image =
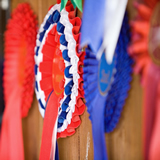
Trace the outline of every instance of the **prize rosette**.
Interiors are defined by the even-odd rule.
[[[127,52],[127,47],[129,43],[130,36],[129,31],[128,19],[127,15],[125,15],[121,29],[120,34],[115,52],[112,63],[108,64],[105,58],[105,53],[103,53],[101,59],[97,60],[95,56],[90,49],[86,49],[86,54],[84,62],[84,72],[83,76],[84,80],[84,88],[86,104],[90,117],[92,124],[94,147],[94,159],[107,159],[105,140],[104,132],[109,132],[113,131],[119,121],[120,116],[127,97],[130,86],[132,70],[132,66],[133,62]]]
[[[79,42],[81,21],[79,17],[75,17],[75,11],[73,6],[70,1],[69,1],[64,9],[60,13],[61,4],[57,4],[51,7],[46,15],[37,35],[37,45],[35,49],[35,77],[36,81],[35,88],[36,93],[39,104],[39,109],[41,114],[44,119],[44,125],[43,127],[45,131],[45,122],[54,124],[50,129],[50,136],[52,136],[52,127],[54,128],[57,136],[57,138],[69,136],[75,133],[75,129],[80,125],[81,121],[79,117],[85,110],[85,105],[83,101],[84,96],[83,85],[83,78],[82,80],[83,69],[82,69],[85,53],[78,50],[79,46]],[[49,111],[47,116],[47,110],[51,109],[54,113],[54,115],[50,115]],[[53,118],[54,123],[49,120],[49,116]]]
[[[0,154],[0,159],[7,159],[8,156],[12,159],[24,159],[23,150],[23,142],[21,126],[21,117],[27,116],[30,107],[33,99],[34,87],[34,50],[36,43],[37,27],[37,23],[36,16],[31,9],[29,3],[23,3],[18,5],[18,7],[13,11],[6,27],[6,30],[4,38],[4,53],[5,51],[4,60],[5,58],[4,65],[4,71],[3,82],[4,92],[5,108],[3,117],[2,122],[1,143]]]
[[[160,106],[159,108],[160,103],[159,99],[160,91],[160,82],[159,84],[160,76],[160,38],[159,34],[160,28],[160,0],[145,0],[144,3],[134,3],[134,7],[136,8],[138,15],[134,20],[130,22],[132,29],[132,42],[128,49],[129,52],[135,61],[134,72],[141,75],[141,79],[142,85],[144,89],[143,99],[144,103],[143,110],[143,151],[144,159],[151,159],[158,160],[160,156],[159,148],[160,144],[159,138],[160,130],[159,124],[160,122]]]
[[[7,27],[7,29],[5,33],[5,54],[4,59],[5,57],[4,68],[4,93],[5,103],[8,103],[7,102],[10,97],[11,91],[15,89],[13,88],[18,88],[20,92],[19,96],[18,96],[21,100],[21,111],[22,117],[23,117],[27,116],[29,108],[31,107],[32,99],[33,101],[34,85],[34,51],[35,43],[37,31],[37,23],[36,16],[31,9],[29,4],[25,3],[24,4],[20,4],[14,11],[11,16],[11,18],[8,22]]]

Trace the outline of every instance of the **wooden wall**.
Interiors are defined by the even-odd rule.
[[[118,125],[116,129],[111,133],[106,135],[106,139],[108,154],[110,160],[142,160],[142,136],[141,132],[142,124],[142,89],[139,83],[139,77],[133,74],[133,79],[131,83],[131,88],[128,99],[126,100],[126,104],[123,111],[122,116]],[[88,118],[88,114],[85,110],[85,112],[81,118],[82,122],[81,126],[76,130],[76,134],[70,137],[58,140],[60,160],[93,160],[93,146],[92,137],[91,124]],[[28,117],[23,119],[23,130],[24,140],[25,160],[37,160],[39,157],[39,155],[41,140],[43,120],[39,112],[36,98],[34,95],[34,99],[31,110],[30,108]],[[11,8],[14,9],[18,3],[23,2],[29,2],[35,12],[38,16],[38,20],[39,24],[41,24],[46,13],[47,13],[49,6],[56,3],[56,0],[11,0]],[[128,5],[128,10],[130,15],[130,19],[134,18],[135,12],[133,8],[133,0],[129,0]]]

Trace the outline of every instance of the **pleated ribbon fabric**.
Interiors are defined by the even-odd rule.
[[[159,35],[160,19],[159,21],[160,5],[160,0],[145,0],[144,3],[134,3],[134,7],[138,10],[138,14],[135,20],[130,22],[133,31],[132,42],[128,50],[130,54],[135,60],[134,72],[141,75],[141,83],[143,87],[144,92],[143,101],[143,155],[145,160],[157,160],[160,158],[160,154],[159,150],[160,142],[158,135],[160,134],[160,129],[159,125],[160,123],[159,98],[160,92],[159,88],[160,84],[160,65],[159,50],[160,52],[159,44],[160,42]]]
[[[64,137],[72,135],[75,133],[75,129],[80,125],[81,121],[79,115],[83,114],[85,109],[85,105],[83,101],[84,95],[83,86],[83,80],[82,76],[83,72],[82,68],[85,52],[79,51],[79,42],[81,21],[79,17],[75,17],[75,11],[73,6],[70,1],[69,1],[64,9],[61,12],[60,9],[61,3],[51,6],[39,30],[37,37],[37,45],[35,49],[35,76],[36,80],[35,85],[35,90],[39,104],[39,109],[41,114],[44,119],[43,131],[42,136],[42,141],[40,155],[40,159],[45,159],[54,158],[55,154],[56,143],[56,138]]]
[[[36,17],[30,7],[29,3],[23,3],[18,5],[18,6],[13,12],[9,21],[8,20],[7,28],[4,39],[5,44],[5,55],[3,84],[4,90],[5,109],[2,121],[2,125],[0,139],[0,159],[7,160],[24,159],[23,142],[22,129],[22,125],[21,118],[27,116],[30,107],[33,99],[34,87],[34,50],[36,38],[37,30],[37,22]]]
[[[128,90],[130,89],[130,85],[133,61],[127,53],[127,47],[129,42],[130,36],[129,31],[128,18],[126,14],[121,28],[120,34],[115,53],[112,63],[108,64],[105,58],[105,54],[103,52],[101,59],[97,60],[95,55],[93,54],[91,49],[86,49],[86,56],[84,62],[84,76],[83,74],[84,80],[84,87],[86,104],[88,111],[90,115],[90,119],[92,123],[92,130],[94,146],[94,160],[104,160],[108,159],[106,150],[105,137],[105,132],[109,132],[113,131],[116,126],[118,122],[126,99],[128,95]]]

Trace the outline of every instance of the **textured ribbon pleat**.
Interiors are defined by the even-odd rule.
[[[61,3],[61,0],[57,0],[57,4]]]
[[[15,91],[11,91],[10,96],[6,105],[6,107],[3,118],[2,125],[1,139],[0,150],[0,159],[3,160],[13,160],[17,159],[18,160],[22,160],[24,159],[23,144],[22,130],[21,115],[21,100],[22,99],[18,98],[19,92],[18,90],[13,90]],[[15,100],[16,98],[16,102]]]
[[[144,159],[147,160],[149,159],[149,152],[151,141],[152,133],[155,120],[156,104],[156,100],[158,99],[157,92],[158,84],[160,79],[160,75],[158,73],[157,75],[158,67],[151,63],[149,66],[149,68],[146,77],[144,93],[144,123],[143,121],[144,125],[143,135],[144,139]]]
[[[54,92],[52,92],[48,99],[48,102],[47,102],[45,114],[43,128],[42,136],[42,140],[40,152],[40,160],[49,160],[51,155],[51,150],[55,151],[55,147],[54,144],[56,144],[55,142],[52,147],[52,136],[54,131],[54,129],[56,124],[58,112],[58,99]],[[55,138],[54,140],[56,140]]]

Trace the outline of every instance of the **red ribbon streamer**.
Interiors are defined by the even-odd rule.
[[[22,129],[21,116],[21,112],[20,108],[21,100],[19,97],[18,99],[20,91],[17,89],[18,90],[13,90],[11,94],[13,96],[10,96],[7,105],[6,103],[6,108],[4,112],[3,118],[2,129],[1,137],[0,154],[0,159],[3,160],[13,160],[17,159],[18,160],[22,160],[24,159],[23,144]],[[16,98],[16,102],[15,100]]]
[[[159,28],[160,23],[159,22],[159,0],[143,0],[147,3],[144,4],[134,3],[134,5],[138,12],[138,16],[135,20],[131,22],[132,31],[132,41],[131,45],[128,50],[135,60],[135,72],[141,74],[143,84],[144,88],[144,97],[143,102],[144,100],[143,113],[143,154],[145,160],[156,160],[160,159],[160,154],[159,150],[160,142],[159,138],[160,130],[160,113],[159,109],[160,83],[159,84],[160,76],[160,66],[158,65],[159,61],[158,54],[159,48],[158,44],[160,40],[155,38],[158,32],[155,28]]]
[[[159,160],[160,158],[160,153],[159,149],[160,145],[160,136],[159,138],[160,134],[159,135],[160,131],[160,99],[159,101],[160,93],[160,84],[158,84],[158,89],[157,87],[158,91],[157,98],[157,103],[155,109],[156,113],[155,111],[155,122],[153,127],[153,131],[152,133],[150,146],[149,159],[152,160]],[[160,75],[159,76],[160,78]]]
[[[144,131],[143,135],[144,139],[144,159],[147,160],[155,160],[160,158],[159,145],[160,147],[160,138],[156,135],[159,135],[160,131],[160,108],[159,110],[160,103],[159,99],[160,93],[160,67],[158,66],[157,66],[151,62],[148,68],[148,72],[146,74],[145,80],[144,99]]]
[[[52,145],[52,135],[54,128],[54,126],[58,126],[54,123],[56,123],[56,121],[58,114],[58,106],[59,106],[58,102],[58,98],[54,92],[52,92],[50,96],[47,104],[46,107],[44,121],[43,125],[42,140],[40,152],[40,160],[49,160],[51,155]],[[55,150],[55,148],[52,149]]]

